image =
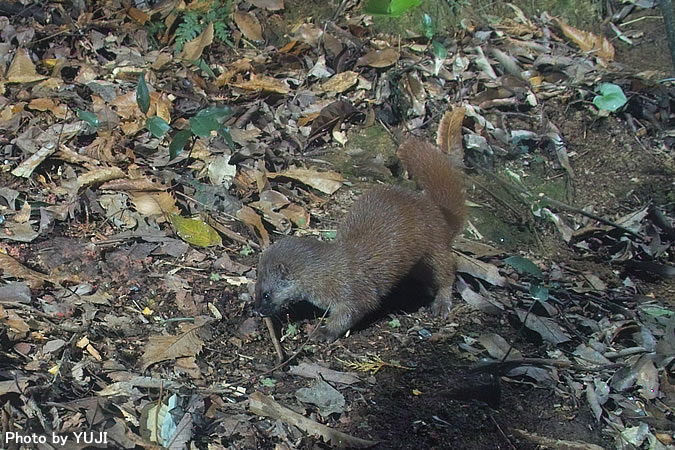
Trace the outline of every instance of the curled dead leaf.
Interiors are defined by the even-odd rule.
[[[257,232],[263,247],[269,246],[270,242],[269,235],[262,222],[262,220],[258,214],[251,208],[247,206],[243,206],[236,214],[237,218],[245,224],[249,226]]]
[[[124,177],[125,173],[118,167],[109,167],[107,168],[103,168],[92,170],[81,175],[77,179],[77,183],[79,187],[89,186],[93,184],[106,182],[115,179]]]
[[[252,77],[250,80],[238,83],[230,83],[231,86],[246,90],[261,92],[259,91],[270,92],[281,94],[287,94],[290,92],[290,88],[280,80],[267,76],[258,76],[254,78]]]
[[[256,16],[249,12],[244,12],[236,11],[233,15],[235,23],[247,39],[254,41],[263,41],[262,27]]]
[[[201,56],[205,48],[213,43],[214,35],[214,27],[211,21],[201,34],[194,39],[186,43],[182,51],[179,56],[188,60],[193,61],[198,60]]]
[[[466,110],[464,107],[456,107],[451,111],[447,111],[443,116],[439,124],[437,135],[437,144],[442,151],[457,158],[457,161],[463,161],[463,153],[461,129]]]
[[[301,415],[283,406],[270,397],[256,391],[249,396],[249,409],[252,413],[279,420],[295,426],[308,433],[323,438],[324,442],[336,447],[367,448],[376,445],[378,442],[358,438],[333,429]]]
[[[6,76],[7,83],[31,83],[37,81],[43,80],[48,77],[37,74],[35,65],[33,63],[26,48],[18,48],[14,57],[7,71]]]
[[[0,270],[7,276],[25,280],[30,287],[35,288],[40,287],[44,281],[52,282],[58,285],[58,280],[52,280],[47,276],[28,268],[15,259],[8,255],[0,253]]]
[[[398,50],[394,48],[388,48],[384,50],[373,50],[362,56],[357,61],[357,66],[363,66],[365,65],[376,68],[381,68],[388,67],[394,64],[398,61],[400,54]]]
[[[332,76],[328,80],[321,84],[320,89],[323,92],[335,94],[344,92],[356,84],[360,75],[353,71],[345,71]]]
[[[614,46],[610,43],[608,39],[603,36],[599,36],[590,32],[580,30],[567,24],[560,19],[556,19],[558,24],[566,37],[574,42],[583,52],[592,52],[599,58],[607,62],[610,62],[614,60],[615,51]]]
[[[272,173],[268,174],[268,178],[285,177],[295,179],[320,191],[327,194],[332,194],[342,186],[344,179],[339,173],[329,171],[321,172],[312,169],[296,168],[289,168],[289,169],[279,173]]]
[[[151,365],[162,361],[197,355],[202,349],[204,342],[199,334],[203,327],[210,323],[211,319],[207,317],[202,317],[196,319],[194,324],[187,327],[182,334],[174,336],[150,336],[140,361],[141,365],[141,370],[144,371]]]

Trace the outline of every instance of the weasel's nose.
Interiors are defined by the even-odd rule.
[[[254,311],[258,316],[265,317],[272,315],[273,312],[271,307],[268,305],[262,302],[258,301],[256,301],[256,305],[254,307]]]

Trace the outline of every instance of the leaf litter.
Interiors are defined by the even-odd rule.
[[[82,429],[104,431],[117,448],[207,446],[246,447],[322,445],[368,447],[387,440],[386,447],[465,445],[474,449],[503,445],[596,448],[601,446],[665,448],[672,446],[674,333],[673,198],[663,191],[672,186],[673,83],[656,71],[618,70],[616,44],[600,33],[584,31],[546,13],[531,18],[511,4],[513,17],[478,27],[466,21],[454,36],[438,34],[427,15],[424,38],[374,34],[370,18],[353,4],[326,24],[311,18],[293,28],[279,47],[269,44],[273,22],[287,13],[283,2],[256,1],[232,11],[233,22],[206,21],[210,2],[168,3],[151,10],[123,9],[113,1],[91,12],[79,6],[72,11],[82,32],[58,31],[66,16],[58,5],[35,3],[39,15],[3,17],[0,125],[4,152],[0,186],[0,355],[0,399],[8,431],[69,435]],[[282,344],[305,361],[288,369],[274,366],[274,349],[251,314],[257,252],[280,234],[297,233],[330,236],[351,199],[344,187],[358,191],[365,176],[344,176],[321,152],[356,154],[349,146],[362,131],[385,126],[434,137],[441,149],[466,166],[471,210],[466,241],[458,242],[460,303],[448,323],[429,316],[424,308],[410,312],[394,311],[397,328],[378,320],[327,348],[304,342],[308,330],[289,331],[300,313],[282,319]],[[557,428],[540,421],[542,413],[559,417],[589,413],[581,427]],[[519,395],[529,397],[516,402],[530,422],[514,421],[511,400]],[[399,14],[409,7],[380,2],[381,14]],[[461,411],[468,408],[490,418],[486,427]],[[525,242],[505,235],[509,228],[527,229]],[[625,16],[615,15],[613,29],[631,29]],[[616,159],[628,170],[617,174],[603,171]],[[554,400],[533,395],[533,387],[552,389]],[[394,168],[376,157],[369,162],[396,176]],[[498,218],[497,233],[491,232],[486,217]],[[649,179],[654,160],[666,166]],[[614,146],[628,147],[628,152],[599,151]],[[370,376],[349,372],[366,368]]]

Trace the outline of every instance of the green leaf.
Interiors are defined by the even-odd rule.
[[[86,122],[90,125],[95,128],[97,128],[100,126],[100,122],[96,114],[93,113],[88,111],[82,110],[77,109],[76,111],[77,117]]]
[[[291,337],[293,337],[297,335],[298,333],[297,325],[293,324],[289,324],[284,335]]]
[[[433,38],[434,34],[434,27],[432,19],[430,15],[426,13],[425,13],[422,20],[423,24],[424,32],[425,37],[430,40]]]
[[[620,86],[612,83],[602,83],[599,87],[600,95],[596,95],[593,100],[593,104],[600,109],[612,112],[616,111],[627,103],[627,99]]]
[[[200,58],[196,63],[195,65],[197,66],[210,77],[212,78],[216,78],[216,76],[212,69],[211,69],[203,58]]]
[[[421,4],[421,0],[391,0],[390,10],[391,16],[396,17],[400,16],[408,10]]]
[[[433,53],[435,58],[441,60],[445,59],[447,56],[447,50],[444,45],[437,41],[433,41],[432,44]]]
[[[409,9],[418,5],[421,4],[421,0],[369,0],[364,9],[367,14],[393,17],[397,17],[401,15]]]
[[[447,50],[444,45],[436,41],[432,41],[432,47],[434,55],[434,75],[438,76],[439,73],[447,56]]]
[[[265,378],[260,380],[260,382],[263,386],[268,387],[273,387],[275,386],[277,382],[276,380],[272,378],[267,377]]]
[[[170,159],[174,159],[181,153],[185,146],[187,142],[192,136],[192,132],[189,130],[182,130],[175,134],[169,146]]]
[[[532,283],[529,288],[529,292],[532,297],[540,301],[544,302],[548,300],[549,296],[549,289],[544,286],[536,283]]]
[[[136,92],[137,103],[139,107],[143,114],[147,114],[150,106],[150,96],[148,87],[144,79],[144,71],[139,77]]]
[[[231,108],[226,106],[221,107],[212,107],[206,108],[198,112],[194,117],[203,118],[208,118],[223,124],[226,120],[232,116],[233,112]]]
[[[211,281],[212,281],[216,282],[221,280],[221,275],[215,272],[211,272],[209,279]]]
[[[393,328],[399,328],[401,325],[400,320],[396,318],[395,318],[388,322],[388,325]]]
[[[209,118],[198,117],[194,117],[190,118],[190,129],[192,133],[199,137],[206,138],[210,136],[211,131],[215,131],[221,125],[214,121]]]
[[[333,230],[331,231],[326,231],[322,232],[322,236],[326,239],[327,239],[331,240],[336,238],[337,234],[337,231]]]
[[[153,116],[153,117],[146,119],[145,127],[157,138],[161,138],[165,133],[171,129],[170,125],[163,119],[158,116]]]
[[[171,222],[178,236],[186,242],[193,245],[201,247],[207,247],[222,244],[222,239],[216,230],[199,218],[185,218],[173,213],[170,217]]]
[[[639,309],[647,315],[654,317],[658,317],[671,316],[675,313],[669,309],[656,306],[649,306],[645,307]]]
[[[389,15],[390,0],[369,0],[364,8],[364,12],[368,14],[375,15]]]
[[[190,124],[192,132],[197,136],[205,138],[209,136],[212,131],[218,131],[222,125],[232,114],[231,108],[227,107],[212,107],[199,111],[196,115],[190,119]]]
[[[255,253],[255,251],[250,245],[246,244],[241,249],[239,253],[244,256],[248,256],[254,253]]]
[[[526,258],[519,256],[512,256],[505,259],[504,262],[505,264],[509,265],[515,269],[520,273],[527,273],[535,277],[540,278],[542,275],[542,271],[530,260]]]
[[[229,127],[222,126],[218,131],[218,134],[223,137],[223,138],[228,145],[231,150],[234,151],[235,149],[235,145],[232,137],[230,131]]]

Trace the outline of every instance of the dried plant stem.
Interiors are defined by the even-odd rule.
[[[285,356],[279,340],[276,334],[274,324],[272,317],[264,317],[264,322],[268,330],[277,355],[277,362],[281,364],[284,360]]]

